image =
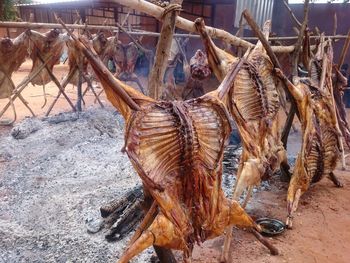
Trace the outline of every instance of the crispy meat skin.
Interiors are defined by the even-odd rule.
[[[320,90],[319,88],[313,87],[308,79],[299,79],[294,76],[294,86],[290,88],[293,95],[296,99],[302,125],[303,138],[301,151],[298,156],[290,183],[287,196],[288,206],[288,212],[291,217],[296,208],[298,200],[294,200],[298,189],[301,195],[306,192],[312,183],[315,183],[322,179],[325,175],[330,176],[336,166],[340,154],[339,147],[339,134],[336,125],[336,117],[330,95]]]
[[[151,191],[152,195],[159,205],[161,210],[160,215],[165,217],[176,231],[176,238],[169,239],[164,243],[166,247],[190,251],[195,241],[202,242],[209,238],[221,235],[226,226],[233,223],[244,226],[248,226],[252,223],[239,207],[237,203],[232,204],[225,198],[221,188],[222,161],[224,145],[230,131],[229,120],[223,104],[214,97],[209,96],[183,102],[160,102],[147,105],[142,111],[134,112],[127,122],[126,133],[126,150],[136,170]],[[240,219],[236,221],[230,218],[230,206],[234,206],[235,213],[241,213]],[[152,183],[147,183],[148,179]]]
[[[31,35],[30,37],[31,41],[29,46],[31,49],[30,56],[33,61],[33,65],[31,71],[31,73],[37,69],[35,68],[41,67],[42,63],[38,56],[38,51],[42,57],[45,62],[48,58],[50,60],[47,64],[48,68],[52,71],[54,65],[58,64],[63,51],[64,46],[65,42],[68,38],[66,34],[60,34],[57,29],[54,29],[44,34],[39,33],[31,30]],[[45,67],[40,72],[37,76],[32,79],[31,83],[34,85],[44,85],[52,81]]]
[[[209,67],[207,58],[205,54],[201,50],[197,50],[194,56],[190,60],[190,74],[182,93],[182,98],[183,100],[195,98],[202,96],[204,93],[203,82],[211,76],[211,71]]]
[[[310,61],[310,65],[309,77],[305,78],[294,77],[292,83],[288,87],[293,96],[296,100],[300,116],[302,126],[303,134],[302,148],[295,165],[287,196],[288,210],[288,214],[287,225],[292,226],[292,220],[293,214],[297,208],[300,196],[307,191],[311,184],[320,181],[324,176],[328,176],[337,186],[341,186],[333,173],[340,155],[340,136],[337,119],[335,103],[333,96],[332,65],[332,49],[330,45],[325,49],[324,45],[320,43],[317,53]]]
[[[197,99],[181,102],[159,102],[147,97],[111,76],[110,72],[104,67],[102,62],[92,52],[77,41],[76,45],[84,52],[100,80],[110,101],[119,110],[126,120],[125,137],[125,150],[148,191],[151,193],[159,208],[158,214],[150,225],[134,243],[130,245],[118,262],[126,262],[149,246],[154,245],[183,250],[185,259],[190,257],[194,242],[201,242],[220,235],[228,225],[236,225],[240,227],[256,228],[255,223],[244,211],[237,202],[227,200],[222,192],[221,185],[223,149],[231,130],[229,116],[224,105],[218,98],[218,93],[214,92]],[[131,110],[131,106],[117,94],[122,93],[119,89],[123,89],[138,104],[139,110]]]
[[[237,174],[238,179],[235,188],[233,197],[237,200],[246,188],[260,184],[261,179],[265,177],[279,169],[281,163],[287,163],[285,150],[280,139],[279,122],[277,114],[280,107],[279,95],[276,86],[277,80],[273,73],[273,66],[263,47],[259,42],[246,59],[246,62],[239,72],[227,97],[224,100],[229,110],[237,125],[243,144],[243,150]],[[206,32],[201,21],[197,20],[197,29],[201,34],[207,53],[209,64],[217,78],[222,81],[232,63],[237,63],[238,59],[217,47]],[[268,37],[269,24],[265,24],[264,32]]]
[[[340,129],[346,143],[349,148],[350,148],[350,129],[349,125],[347,121],[347,116],[345,106],[343,100],[344,91],[347,86],[347,80],[338,69],[337,67],[334,67],[333,84],[333,90],[337,116]]]
[[[67,77],[72,71],[76,71],[72,77],[68,82],[76,86],[77,86],[79,81],[79,70],[77,70],[79,66],[79,64],[81,64],[83,69],[83,74],[88,75],[88,62],[84,56],[81,51],[76,48],[73,41],[69,39],[66,43],[68,50],[68,56],[69,74],[68,72]],[[84,78],[82,78],[82,82],[86,82]]]
[[[11,77],[13,72],[17,70],[25,60],[28,55],[28,48],[29,38],[28,33],[24,32],[14,39],[4,38],[0,38],[0,99],[4,98],[8,98],[12,93],[13,88],[8,77],[12,78]]]

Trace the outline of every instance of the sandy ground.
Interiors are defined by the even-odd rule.
[[[22,104],[16,101],[19,123],[14,127],[0,127],[0,262],[114,262],[125,247],[128,237],[121,241],[110,243],[105,240],[103,231],[93,234],[88,233],[86,223],[99,219],[99,207],[104,203],[121,195],[140,182],[133,170],[127,157],[120,152],[123,145],[123,122],[120,116],[111,108],[103,95],[101,97],[107,109],[100,109],[91,93],[85,98],[87,109],[82,114],[68,113],[55,116],[58,112],[65,112],[71,110],[62,97],[49,118],[43,118],[48,106],[57,92],[54,83],[47,84],[48,102],[45,108],[41,109],[43,100],[41,87],[28,87],[23,94],[37,115],[37,119],[23,119],[29,114]],[[238,263],[265,262],[345,263],[350,261],[350,209],[349,172],[337,169],[336,173],[346,186],[341,189],[335,188],[329,180],[325,179],[311,188],[309,192],[302,197],[299,209],[294,221],[294,228],[270,240],[280,251],[280,256],[270,256],[267,250],[248,233],[235,229],[231,250],[231,260]],[[256,218],[267,216],[284,220],[286,216],[286,204],[285,200],[287,186],[275,176],[256,191],[246,210]],[[224,238],[220,237],[206,242],[200,247],[196,246],[193,254],[194,262],[214,263],[218,261]],[[288,148],[290,160],[295,156],[300,146],[300,133],[292,133]],[[19,83],[28,73],[31,64],[26,63],[14,75],[15,83]],[[234,181],[231,173],[226,170],[223,181],[226,192],[229,192]],[[132,262],[149,262],[153,252],[150,248]],[[66,66],[55,67],[55,74],[61,78],[66,72]],[[75,90],[70,85],[66,92],[75,101]],[[0,100],[0,109],[8,101]],[[5,118],[12,118],[11,112],[7,112]],[[32,133],[21,134],[24,129]],[[233,162],[233,167],[237,161],[238,156]]]

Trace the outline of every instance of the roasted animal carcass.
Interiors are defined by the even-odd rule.
[[[118,69],[115,75],[121,80],[126,81],[131,81],[136,82],[140,89],[142,93],[146,94],[145,93],[144,89],[138,77],[134,72],[138,56],[139,56],[139,52],[137,47],[135,43],[131,42],[129,44],[125,45],[121,44],[117,45],[117,54],[121,54],[117,56],[115,61]]]
[[[302,143],[302,147],[297,159],[289,186],[287,197],[288,212],[287,225],[292,228],[292,221],[293,215],[297,208],[300,197],[307,191],[311,184],[318,182],[326,175],[337,187],[341,187],[342,185],[333,173],[340,155],[340,134],[337,123],[337,118],[332,93],[332,60],[328,60],[328,63],[324,64],[316,57],[311,60],[309,77],[301,78],[293,76],[293,84],[289,82],[288,88],[292,95],[295,99],[299,110],[303,134]],[[277,70],[277,73],[288,82],[287,78],[283,75],[281,71]],[[328,56],[321,56],[323,61]],[[319,50],[324,48],[320,45]]]
[[[236,123],[242,142],[243,150],[237,173],[237,179],[233,195],[233,200],[237,200],[248,187],[248,191],[243,207],[245,207],[254,187],[260,184],[261,180],[266,178],[273,173],[282,167],[282,172],[288,172],[289,168],[286,153],[280,138],[278,113],[280,106],[279,94],[276,87],[278,81],[274,75],[272,63],[266,53],[260,41],[252,51],[248,51],[245,55],[245,62],[239,71],[231,89],[224,101]],[[215,45],[207,33],[205,27],[203,19],[197,19],[195,22],[197,30],[201,35],[207,52],[209,64],[214,73],[220,82],[226,75],[231,64],[237,64],[239,59],[222,50]],[[225,262],[228,261],[228,255],[231,238],[232,229],[228,229],[221,261]],[[271,22],[267,21],[264,26],[264,32],[266,39],[268,36]]]
[[[83,75],[84,73],[87,78],[89,74],[88,71],[88,63],[85,57],[80,50],[78,50],[75,46],[73,41],[69,39],[66,43],[67,44],[68,52],[68,58],[69,72],[67,76],[71,76],[68,82],[76,86],[77,86],[79,81],[79,67],[81,67]],[[84,82],[85,78],[82,78],[81,82]]]
[[[116,36],[114,36],[106,38],[104,34],[102,33],[98,33],[92,40],[92,44],[96,52],[107,67],[110,60],[113,61],[116,67],[116,73],[117,75],[123,71],[124,70],[124,66],[125,56],[123,46]]]
[[[18,69],[25,60],[28,55],[29,36],[28,32],[24,32],[14,39],[4,38],[0,38],[0,99],[7,98],[11,95],[14,88],[11,79],[12,73]]]
[[[126,262],[149,246],[155,245],[184,251],[185,260],[189,258],[195,241],[199,243],[222,234],[226,226],[234,225],[251,229],[258,228],[253,221],[244,211],[237,202],[226,199],[221,188],[222,162],[224,146],[230,132],[230,122],[225,106],[218,98],[219,92],[209,94],[197,99],[181,102],[172,102],[156,101],[142,94],[114,78],[88,46],[88,42],[75,39],[76,46],[84,52],[100,80],[106,92],[108,98],[126,119],[125,140],[125,150],[148,191],[149,191],[159,208],[157,215],[145,224],[147,227],[137,239],[126,250],[119,262]],[[231,84],[236,73],[234,67],[217,91],[225,90]]]
[[[190,75],[183,90],[182,95],[182,99],[185,100],[199,97],[205,94],[204,93],[203,82],[211,76],[211,71],[209,67],[207,58],[205,54],[201,50],[197,50],[194,56],[190,60]]]
[[[240,69],[230,93],[224,101],[228,108],[236,123],[243,142],[243,150],[237,175],[237,181],[234,192],[234,199],[238,199],[241,195],[245,188],[249,187],[251,190],[254,185],[260,184],[260,180],[279,169],[280,165],[287,167],[286,152],[280,140],[279,121],[277,114],[280,107],[279,96],[276,86],[278,80],[274,75],[273,66],[260,41],[253,50],[249,53],[245,59],[246,61]],[[231,65],[237,63],[239,59],[224,51],[217,47],[206,32],[204,23],[202,19],[196,19],[196,26],[202,37],[207,53],[209,64],[219,81],[222,81]],[[265,37],[268,37],[270,23],[266,22],[264,28]]]
[[[350,148],[350,128],[349,124],[347,120],[347,116],[345,106],[343,100],[344,91],[347,86],[347,78],[343,76],[341,72],[339,71],[337,67],[332,67],[334,68],[333,81],[333,91],[336,108],[336,111],[339,127],[343,136],[344,140],[349,148]]]
[[[59,30],[54,29],[44,34],[38,33],[40,32],[31,31],[30,39],[31,41],[29,46],[31,50],[30,51],[30,56],[33,62],[31,73],[41,66],[43,63],[39,57],[40,56],[44,61],[48,61],[47,66],[52,72],[54,65],[58,64],[64,48],[65,43],[68,39],[67,34],[60,34]],[[50,76],[45,67],[37,76],[32,79],[31,83],[34,85],[44,85],[50,82],[51,80]]]
[[[138,50],[136,46],[133,42],[128,43],[130,44],[125,45],[120,42],[118,42],[116,46],[115,45],[116,52],[114,57],[117,68],[116,75],[117,77],[121,75],[122,74],[129,75],[131,76],[134,72],[135,67],[138,56]]]

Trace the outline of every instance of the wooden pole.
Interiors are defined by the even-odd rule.
[[[61,85],[61,86],[64,90],[65,88],[68,84],[71,79],[74,75],[76,71],[77,69],[78,71],[77,66],[75,69],[71,71],[69,75],[67,77],[63,79],[63,81]],[[48,116],[55,105],[59,98],[62,93],[60,89],[56,97],[48,109],[45,115],[46,116]]]
[[[11,99],[9,103],[1,110],[0,115],[0,119],[2,116],[11,105],[11,101],[13,101],[22,94],[19,94],[22,92],[34,77],[36,77],[47,64],[49,61],[49,59],[48,58],[45,62],[28,76],[23,79],[20,84],[18,84],[14,90],[12,92],[13,94]]]
[[[117,25],[88,25],[70,24],[66,24],[67,28],[72,29],[90,30],[107,31],[121,31],[131,36],[140,36],[159,37],[160,33],[141,30],[128,31],[123,28],[123,30]],[[13,28],[38,29],[53,29],[55,28],[60,29],[64,29],[60,24],[50,23],[41,23],[19,22],[4,22],[0,21],[0,28]],[[286,53],[294,51],[294,45],[289,46],[282,46],[284,47],[276,46],[271,46],[275,53]],[[299,36],[281,36],[279,37],[269,37],[269,40],[274,41],[288,41],[297,40]],[[200,36],[196,34],[190,33],[176,33],[173,37],[182,38],[200,38]],[[324,37],[336,40],[340,39],[346,39],[349,37],[346,35],[330,35]],[[241,37],[240,38],[238,34],[236,37],[242,40],[249,41],[256,41],[259,39],[256,37]],[[310,37],[310,39],[316,39],[320,36],[315,35]],[[230,42],[226,42],[230,44]]]
[[[344,45],[340,56],[338,65],[339,69],[340,69],[343,64],[347,53],[349,48],[350,42],[350,31],[349,29],[346,41]]]
[[[293,13],[286,0],[283,0],[283,3],[286,8],[289,12],[293,20],[298,26],[300,28],[302,25],[296,17],[294,13]]]
[[[83,72],[81,70],[82,66],[81,65],[81,61],[77,61],[78,65],[79,63],[78,76],[77,94],[77,100],[76,105],[77,111],[81,112],[82,110],[82,98],[83,100],[82,92],[82,88],[83,76],[82,78]]]
[[[297,76],[298,72],[298,65],[299,55],[301,51],[301,48],[303,40],[303,36],[304,36],[308,21],[309,4],[309,0],[305,0],[304,5],[304,19],[300,28],[299,35],[295,48],[292,55],[292,68],[293,66],[292,73],[293,75]],[[285,148],[286,149],[287,149],[287,145],[289,133],[294,119],[294,115],[297,114],[299,118],[299,114],[296,103],[290,93],[288,93],[291,100],[291,105],[290,112],[288,115],[282,134],[282,142]]]
[[[163,81],[165,70],[166,70],[172,42],[175,26],[175,22],[181,8],[182,0],[171,0],[168,8],[163,12],[164,18],[159,40],[157,46],[154,64],[150,74],[148,88],[150,97],[156,99],[160,99],[163,91]],[[162,247],[154,246],[155,251],[161,263],[175,263],[176,260],[171,250]],[[150,196],[144,201],[148,200],[147,206],[151,209],[154,202]],[[145,197],[147,197],[147,193],[144,189]]]
[[[54,75],[50,69],[46,64],[45,67],[49,75],[52,80],[56,85],[58,87],[62,94],[65,98],[71,107],[73,111],[76,111],[76,109],[71,101],[65,92],[63,87],[62,87],[60,83]],[[40,53],[39,49],[36,47],[38,49],[38,53],[37,54],[39,59],[43,64],[44,62],[44,60]]]
[[[150,97],[159,100],[163,93],[163,80],[164,76],[168,63],[175,26],[175,22],[181,8],[182,0],[171,0],[169,6],[164,10],[163,23],[161,31],[161,35],[158,42],[156,51],[155,60],[153,67],[150,72],[148,89]]]
[[[144,0],[111,0],[111,2],[120,4],[152,16],[161,21],[163,20],[162,13],[163,15],[164,8],[151,3]],[[211,27],[207,26],[208,34],[213,38],[218,38],[225,42],[238,47],[242,47],[246,49],[255,46],[249,42],[235,36],[231,34],[224,30]],[[193,22],[178,16],[176,20],[175,26],[189,32],[196,32],[196,28]],[[279,53],[288,53],[293,52],[295,46],[275,46],[271,47],[274,52]]]

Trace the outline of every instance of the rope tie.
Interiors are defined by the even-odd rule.
[[[181,5],[177,4],[168,4],[164,9],[163,14],[161,16],[162,19],[166,18],[165,17],[168,13],[178,11],[178,12],[183,10]]]

